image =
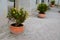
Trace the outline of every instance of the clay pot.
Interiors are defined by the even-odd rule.
[[[39,16],[37,17],[44,18],[47,16],[45,14],[41,13],[37,15]]]
[[[56,5],[51,5],[51,7],[54,7]]]
[[[14,26],[17,24],[11,24],[10,28],[10,32],[14,34],[19,34],[23,32],[24,30],[23,24],[22,24],[18,26]]]

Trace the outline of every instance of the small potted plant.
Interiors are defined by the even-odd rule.
[[[42,3],[38,5],[37,9],[39,12],[38,17],[43,18],[47,15],[45,15],[45,11],[49,10],[48,9],[48,6],[44,3]]]
[[[53,0],[51,2],[51,7],[54,7],[55,5],[55,1]]]
[[[19,10],[15,9],[17,8],[11,8],[13,9],[9,10],[7,17],[10,21],[11,20],[14,19],[15,23],[12,23],[9,28],[10,28],[11,33],[16,34],[18,34],[24,31],[24,27],[23,23],[26,19],[28,13],[27,12],[22,9],[24,8],[22,8]]]

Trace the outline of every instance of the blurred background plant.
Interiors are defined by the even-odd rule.
[[[51,0],[51,5],[54,5],[55,4],[55,0]]]
[[[38,11],[43,13],[44,12],[48,10],[48,6],[44,3],[40,3],[42,4],[38,4],[37,9]]]

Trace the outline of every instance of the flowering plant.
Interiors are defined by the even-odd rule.
[[[14,19],[17,25],[15,26],[17,26],[25,21],[26,18],[28,13],[26,12],[28,11],[24,11],[22,7],[20,10],[15,9],[17,8],[13,8],[11,9],[10,9],[8,13],[7,18],[10,20]]]

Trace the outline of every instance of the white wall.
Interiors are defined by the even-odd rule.
[[[60,0],[55,0],[55,4],[58,4],[60,5],[60,1]],[[45,2],[48,6],[48,0],[44,0],[44,4]],[[41,0],[37,0],[40,2],[37,3],[41,3]],[[52,1],[50,0],[49,0],[50,2]],[[58,3],[58,2],[59,2],[59,3]]]
[[[48,0],[44,0],[44,2],[48,5],[49,5]]]
[[[7,0],[0,0],[0,26],[1,26],[7,23],[6,19],[7,20],[6,18],[8,9],[7,10],[8,6],[7,4],[8,4]]]
[[[16,0],[16,8],[22,8],[23,8],[29,12],[29,15],[31,15],[31,10],[35,8],[36,6],[36,0]],[[19,6],[20,7],[18,7],[18,6]]]
[[[30,0],[30,5],[32,11],[35,7],[36,9],[36,0]]]
[[[56,2],[59,6],[60,4],[60,0],[56,0]]]
[[[16,8],[23,8],[27,10],[31,9],[30,8],[30,0],[16,0]]]

